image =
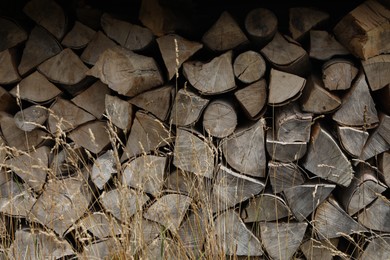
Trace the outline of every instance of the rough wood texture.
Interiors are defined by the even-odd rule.
[[[323,11],[314,8],[306,7],[294,7],[289,9],[289,30],[294,40],[299,40],[305,37],[306,34],[312,29],[316,27],[325,22],[329,18],[329,14]]]
[[[354,157],[359,157],[361,154],[364,146],[369,136],[369,134],[367,131],[356,128],[351,127],[337,126],[339,140],[341,145],[345,151]]]
[[[94,36],[96,32],[92,29],[82,23],[78,21],[75,21],[75,23],[73,27],[66,35],[63,39],[62,38],[61,44],[68,48],[75,49],[81,49],[87,46],[87,44],[91,41]]]
[[[211,135],[218,138],[223,138],[233,133],[236,128],[237,124],[237,118],[238,118],[236,110],[234,104],[231,100],[225,99],[217,99],[210,102],[207,106],[203,114],[203,126],[207,133]]]
[[[259,80],[264,76],[266,69],[266,64],[264,60],[260,54],[254,51],[246,51],[237,56],[234,61],[233,66],[235,76],[242,82],[248,84],[252,83]]]
[[[1,60],[0,67],[0,84],[6,84],[4,85],[15,83],[21,80],[16,67],[16,58],[15,53],[7,49],[7,50],[0,52],[0,62]]]
[[[100,259],[111,258],[116,256],[120,254],[122,249],[120,244],[117,238],[109,238],[102,240],[96,241],[92,243],[85,246],[83,251],[82,254],[77,256],[78,258],[83,260],[92,259]]]
[[[14,116],[15,123],[18,128],[24,131],[30,132],[35,129],[38,128],[44,128],[44,124],[48,117],[48,113],[47,108],[41,106],[35,105],[33,105],[16,113]]]
[[[245,21],[245,28],[251,40],[255,42],[259,46],[263,46],[269,42],[273,38],[277,31],[278,21],[276,15],[271,11],[267,9],[263,8],[252,9],[246,16]]]
[[[338,23],[334,28],[334,32],[340,42],[352,52],[355,55],[360,58],[365,60],[376,55],[389,52],[390,48],[389,41],[390,43],[390,25],[389,21],[390,17],[390,11],[387,6],[383,5],[378,1],[372,0],[367,0],[353,10],[338,22]]]
[[[234,79],[234,75],[232,63],[232,53],[233,52],[229,51],[213,59],[209,63],[204,63],[197,61],[185,62],[183,65],[183,71],[184,75],[189,81],[192,86],[198,90],[203,94],[208,95],[213,95],[223,93],[231,90],[236,87]]]
[[[390,83],[390,53],[385,55],[381,55],[362,61],[362,63],[367,80],[372,91],[376,91],[383,88]]]
[[[359,223],[363,225],[369,229],[384,232],[390,232],[390,224],[388,220],[388,216],[390,215],[390,210],[389,199],[380,195],[371,205],[357,215]]]
[[[334,36],[326,31],[316,30],[310,30],[310,49],[309,56],[316,59],[321,60],[327,60],[335,56],[348,55],[349,51],[334,38]]]
[[[324,240],[318,240],[312,239],[308,240],[301,245],[300,248],[307,259],[311,259],[332,260],[334,257],[334,253],[337,249],[338,244],[339,240],[338,238],[332,238],[334,239]]]
[[[122,229],[115,219],[111,218],[104,213],[100,212],[96,212],[89,214],[83,218],[78,221],[77,226],[82,229],[82,235],[90,232],[94,236],[100,239],[103,239],[109,237],[114,237],[119,235],[122,233]]]
[[[19,108],[17,104],[16,100],[7,90],[0,86],[0,110],[1,112],[12,113],[18,110]]]
[[[101,81],[106,84],[112,89],[120,94],[128,96],[134,96],[140,93],[162,84],[163,80],[161,75],[153,58],[146,57],[120,47],[114,47],[114,48],[106,50],[99,58],[94,67],[87,72],[87,75],[89,75],[100,78]]]
[[[378,158],[378,169],[384,179],[384,180],[388,187],[389,185],[390,187],[390,152],[383,152]]]
[[[3,39],[0,43],[0,52],[18,45],[27,40],[28,36],[27,32],[19,25],[14,21],[11,19],[3,17],[1,17],[0,20],[0,39]]]
[[[133,106],[127,101],[123,100],[116,96],[106,95],[105,98],[105,112],[107,117],[114,125],[123,130],[126,132],[130,130],[132,124],[133,118]]]
[[[330,60],[323,65],[322,70],[322,79],[324,83],[324,87],[331,91],[336,90],[345,90],[350,88],[353,81],[357,75],[359,71],[350,60],[343,59],[337,58],[339,59],[334,59]]]
[[[95,160],[94,161],[90,177],[91,177],[91,181],[95,184],[98,189],[102,190],[105,185],[110,179],[113,174],[117,173],[117,168],[115,164],[114,152],[112,150],[108,150],[108,151],[101,155]]]
[[[94,34],[94,35],[90,42],[89,42],[87,46],[80,57],[82,61],[86,63],[91,65],[95,65],[101,55],[108,49],[115,47],[117,44],[109,38],[103,33],[104,32],[99,31]]]
[[[304,177],[296,163],[285,163],[270,161],[268,164],[268,172],[271,184],[272,189],[274,193],[279,193],[287,189],[304,183]]]
[[[390,258],[390,250],[389,246],[390,242],[390,237],[384,235],[382,236],[381,236],[370,238],[369,243],[363,252],[360,254],[358,259],[362,260],[365,259],[386,259]]]
[[[276,135],[271,129],[267,131],[266,142],[266,149],[269,155],[273,160],[287,163],[296,161],[302,158],[306,154],[307,148],[307,142],[299,142],[281,141],[275,140]]]
[[[160,237],[156,239],[153,242],[146,246],[146,248],[142,250],[141,257],[144,259],[154,259],[158,260],[171,259],[179,258],[177,259],[183,259],[187,257],[183,249],[179,247],[179,245],[173,240],[169,238],[162,238]]]
[[[260,118],[265,111],[266,107],[267,97],[267,82],[263,79],[249,85],[234,92],[235,97],[241,106],[249,117],[250,118],[255,120]]]

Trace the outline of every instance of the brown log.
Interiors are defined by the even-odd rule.
[[[245,21],[245,28],[251,40],[259,46],[263,46],[269,42],[273,38],[277,31],[278,21],[276,15],[271,11],[267,9],[263,8],[252,9],[246,16]]]
[[[123,100],[118,97],[109,95],[106,94],[105,99],[105,112],[108,119],[116,126],[121,129],[126,133],[129,131],[132,125],[133,117],[133,106],[127,101]]]
[[[340,42],[351,51],[351,53],[364,60],[382,53],[388,53],[390,50],[389,41],[390,43],[390,35],[389,31],[390,27],[389,21],[390,17],[390,11],[386,5],[382,5],[379,1],[371,0],[367,0],[358,6],[338,22],[338,23],[334,28],[334,33]]]
[[[383,232],[390,232],[390,224],[388,220],[388,216],[390,215],[390,210],[389,199],[383,196],[379,196],[373,203],[364,210],[360,212],[357,216],[358,222],[368,228],[368,229]]]
[[[48,82],[47,78],[37,71],[34,72],[20,81],[19,84],[10,91],[10,94],[15,97],[35,103],[44,103],[49,101],[53,99],[62,93],[62,91],[49,81]]]
[[[147,211],[143,213],[144,218],[154,221],[161,224],[166,228],[174,232],[177,231],[181,223],[186,212],[192,201],[192,199],[184,195],[174,194],[167,194],[157,199],[157,201],[153,203]]]
[[[272,106],[281,106],[300,97],[300,96],[305,85],[306,81],[305,79],[296,75],[277,70],[271,68],[270,77],[268,102],[268,104]]]
[[[286,202],[280,197],[273,194],[263,193],[251,199],[250,199],[248,204],[240,213],[241,218],[245,223],[258,222],[264,222],[273,221],[287,217],[291,215],[290,210],[286,204]]]
[[[84,62],[91,65],[95,65],[99,58],[106,50],[114,47],[118,45],[117,44],[109,38],[102,32],[98,31],[93,37],[84,50],[80,58]]]
[[[84,246],[84,248],[81,255],[78,255],[78,258],[81,259],[85,260],[90,259],[108,259],[116,257],[121,254],[123,250],[122,245],[121,245],[119,240],[115,237],[116,238],[110,238],[97,241],[88,245]]]
[[[300,245],[308,225],[307,223],[301,223],[291,222],[285,223],[264,222],[260,223],[262,243],[263,243],[265,249],[272,258],[273,259],[290,259],[294,254]]]
[[[322,68],[322,79],[324,83],[324,87],[331,91],[336,90],[346,90],[350,88],[353,81],[357,75],[359,71],[350,60],[343,59],[337,58],[339,59],[332,59],[325,63]]]
[[[24,131],[30,132],[35,129],[38,128],[44,128],[44,124],[46,121],[48,117],[48,113],[47,108],[41,106],[35,105],[33,105],[16,113],[14,116],[15,123],[18,128]]]
[[[312,74],[307,80],[307,83],[303,91],[302,96],[300,100],[301,106],[303,111],[312,113],[316,114],[320,114],[329,113],[337,109],[341,104],[340,98],[336,95],[326,90],[322,81],[317,75]]]
[[[234,61],[233,66],[235,76],[242,82],[249,84],[259,80],[264,76],[266,69],[266,64],[264,60],[260,54],[254,51],[246,51],[237,56]]]
[[[144,92],[130,99],[129,102],[134,105],[138,107],[151,113],[159,119],[165,122],[170,112],[171,104],[173,103],[174,95],[174,91],[175,91],[174,87],[170,85],[165,86],[161,87]]]
[[[266,154],[264,150],[264,135],[265,121],[262,118],[255,123],[236,130],[231,136],[224,139],[221,145],[223,154],[228,164],[240,173],[242,173],[256,177],[265,177],[266,159]]]
[[[210,101],[207,99],[203,98],[194,92],[188,89],[184,88],[179,90],[176,95],[175,100],[173,103],[172,108],[170,115],[170,123],[180,127],[181,126],[189,126],[195,124],[199,119],[204,109]]]
[[[174,152],[173,164],[182,170],[190,172],[203,177],[212,178],[214,174],[215,154],[215,150],[214,146],[203,137],[195,132],[189,131],[183,128],[179,128],[176,134],[176,138]]]
[[[369,133],[365,130],[361,130],[357,128],[340,126],[337,126],[339,140],[342,147],[344,151],[345,151],[349,154],[354,157],[359,157],[362,152],[364,146],[369,136]]]
[[[353,171],[351,163],[339,147],[335,139],[318,123],[312,127],[312,136],[309,145],[305,161],[303,163],[303,167],[321,178],[328,180],[345,187],[349,186],[353,177]],[[317,151],[321,148],[321,152]]]
[[[58,54],[63,50],[60,44],[53,36],[40,26],[36,26],[31,32],[27,41],[24,48],[22,57],[18,69],[19,73],[23,76],[36,67],[44,61]]]
[[[173,138],[171,134],[164,124],[160,121],[154,117],[145,113],[141,112],[137,112],[135,116],[129,136],[121,158],[121,161],[131,158],[140,154],[155,150],[172,142]]]
[[[87,4],[84,2],[78,3],[80,3],[75,9],[75,13],[77,20],[94,30],[99,30],[101,27],[101,16],[103,15],[103,11],[102,10],[91,5]]]
[[[174,34],[170,34],[157,38],[157,42],[166,68],[168,73],[168,80],[171,80],[176,74],[180,68],[182,64],[186,61],[199,50],[203,47],[203,44],[196,42],[190,41],[178,35]]]
[[[204,111],[203,116],[203,126],[207,133],[214,137],[221,138],[228,136],[233,133],[236,128],[237,124],[238,116],[234,104],[231,100],[225,99],[215,99],[209,103]]]
[[[309,216],[331,193],[337,186],[333,184],[319,184],[308,182],[300,185],[285,189],[283,193],[289,206],[295,217],[299,222],[305,221]]]
[[[225,255],[232,256],[263,256],[263,251],[259,239],[248,229],[240,218],[238,214],[232,210],[229,210],[224,212],[217,217],[215,221],[215,238],[213,235],[212,238],[217,240],[211,243],[216,243]]]
[[[308,33],[312,29],[322,24],[329,19],[329,14],[315,8],[307,7],[294,7],[289,9],[289,30],[293,39],[296,40],[302,40]]]
[[[6,84],[4,85],[15,83],[21,80],[16,67],[16,57],[15,52],[8,49],[1,52],[0,53],[0,62],[1,60],[0,67],[0,84]]]
[[[163,157],[150,155],[143,155],[132,160],[127,163],[126,164],[122,174],[122,184],[152,195],[157,197],[161,192],[163,188],[165,176],[165,172],[167,163],[167,157]]]
[[[334,38],[334,36],[326,31],[316,30],[310,30],[310,50],[309,54],[310,58],[321,60],[328,60],[335,56],[348,55],[349,51]]]
[[[9,49],[22,43],[27,40],[28,36],[27,32],[19,25],[14,21],[11,19],[3,17],[1,17],[0,20],[0,28],[2,28],[0,32],[0,37],[2,40],[0,44],[0,52]]]
[[[117,19],[106,13],[101,16],[101,24],[102,28],[108,37],[112,39],[118,43],[122,46],[128,49],[133,51],[142,50],[149,46],[153,40],[153,34],[149,29]]]
[[[390,187],[390,152],[388,151],[379,155],[378,160],[378,169],[380,173],[381,173],[384,180],[388,187],[389,185]]]
[[[338,250],[337,247],[339,242],[339,238],[335,238],[327,240],[316,240],[312,238],[312,239],[308,240],[301,245],[300,248],[307,259],[313,259],[332,260],[334,255]]]
[[[115,219],[102,212],[94,212],[79,220],[76,226],[81,228],[81,236],[89,232],[98,239],[102,239],[110,237],[114,237],[122,234],[122,228]]]
[[[105,111],[105,99],[107,94],[110,94],[110,90],[107,85],[98,80],[98,81],[93,84],[87,89],[82,92],[72,99],[71,100],[74,104],[88,112],[94,116],[98,119],[102,118]]]
[[[214,51],[222,52],[230,50],[242,45],[248,41],[248,39],[232,16],[228,12],[224,11],[210,29],[204,34],[202,38],[202,42],[210,49]]]
[[[98,189],[102,190],[105,185],[110,179],[112,175],[113,174],[117,173],[117,168],[115,164],[116,163],[113,150],[108,150],[103,154],[99,156],[96,160],[94,160],[92,169],[91,174],[91,179]]]
[[[64,36],[67,28],[67,18],[61,6],[54,2],[47,0],[33,0],[24,5],[23,12],[27,14],[29,17],[48,31],[59,40]]]
[[[1,112],[12,113],[12,114],[19,109],[16,101],[14,97],[10,95],[10,93],[5,89],[0,86],[0,110]]]
[[[273,160],[287,163],[296,161],[302,158],[306,154],[307,148],[307,142],[281,141],[275,140],[276,135],[272,131],[271,129],[267,131],[266,140],[266,150]]]
[[[369,84],[371,90],[374,91],[381,89],[390,83],[390,53],[385,55],[381,55],[367,59],[367,60],[362,61],[363,68]]]
[[[234,95],[241,106],[249,117],[251,119],[257,120],[261,117],[266,108],[267,96],[267,85],[266,80],[262,79],[234,92]]]
[[[268,164],[268,172],[272,189],[274,193],[279,193],[289,188],[299,185],[303,184],[305,179],[298,166],[296,163],[285,163],[270,161]]]
[[[364,250],[359,256],[358,260],[369,259],[386,259],[390,257],[390,249],[388,245],[390,244],[390,237],[386,235],[383,235],[379,236],[374,236],[372,237],[368,240],[368,244]]]
[[[114,48],[106,50],[99,58],[94,67],[87,72],[87,75],[89,75],[100,78],[101,81],[120,94],[128,96],[134,96],[145,91],[162,84],[163,80],[156,63],[153,58],[146,57],[120,47],[114,47]]]
[[[67,48],[76,49],[81,49],[87,46],[87,45],[93,38],[96,32],[92,29],[89,27],[78,21],[75,21],[73,28],[67,33],[61,42],[61,44]]]

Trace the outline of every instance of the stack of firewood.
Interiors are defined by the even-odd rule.
[[[165,1],[141,0],[138,22],[85,4],[82,0],[71,10],[52,0],[30,0],[23,6],[24,19],[16,20],[11,17],[0,17],[0,174],[1,178],[0,219],[0,257],[15,259],[55,259],[65,257],[91,259],[139,257],[145,259],[201,259],[240,257],[260,259],[332,259],[335,255],[345,259],[390,259],[390,8],[386,0],[368,0],[352,8],[333,24],[329,13],[312,7],[292,7],[288,9],[288,30],[282,30],[274,11],[261,6],[251,9],[242,19],[227,11],[216,14],[215,21],[200,37],[191,34],[191,24]]]

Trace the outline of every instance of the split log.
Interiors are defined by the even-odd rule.
[[[78,255],[78,259],[86,260],[91,259],[108,259],[116,257],[123,251],[122,246],[120,243],[119,239],[115,238],[107,238],[109,239],[100,240],[96,242],[92,243],[88,245],[83,247],[82,255]]]
[[[235,76],[242,82],[249,84],[259,80],[264,76],[266,69],[266,64],[264,60],[260,54],[254,51],[246,51],[237,56],[234,61],[233,66]]]
[[[55,2],[48,0],[33,0],[24,5],[23,12],[38,24],[40,25],[48,31],[58,39],[60,39],[64,36],[67,29],[67,18],[62,7]]]
[[[215,154],[216,154],[215,149],[211,143],[207,141],[204,137],[199,134],[187,130],[183,128],[179,128],[176,134],[176,138],[174,150],[173,164],[182,170],[190,172],[203,177],[212,178],[214,174]]]
[[[107,85],[98,80],[98,81],[93,84],[87,89],[82,92],[72,99],[71,100],[74,104],[88,112],[94,116],[98,119],[102,118],[105,111],[105,99],[107,94],[110,94],[110,90]]]
[[[47,78],[37,71],[34,72],[20,81],[19,84],[10,91],[10,94],[15,97],[35,103],[45,103],[53,99],[62,93],[62,91],[49,81],[48,82]]]
[[[28,35],[26,31],[14,21],[10,19],[1,16],[0,21],[0,26],[1,30],[0,33],[0,37],[2,40],[0,44],[0,52],[9,49],[22,43],[26,41],[28,37]]]
[[[283,163],[272,161],[268,162],[268,173],[270,180],[271,186],[274,193],[279,193],[289,188],[299,185],[303,184],[305,179],[298,166],[296,163]]]
[[[266,80],[262,79],[234,92],[235,97],[250,119],[258,120],[262,116],[266,109],[267,97],[267,85]]]
[[[137,112],[134,119],[128,139],[121,158],[121,161],[131,158],[140,154],[149,152],[157,149],[171,143],[173,139],[170,132],[163,123],[154,117],[145,113],[141,112]]]
[[[62,47],[58,41],[47,31],[43,28],[37,25],[31,32],[23,50],[23,54],[18,68],[19,73],[23,76],[25,75],[40,64],[46,60],[58,54],[62,51]]]
[[[259,46],[263,46],[269,42],[273,38],[277,31],[278,21],[276,15],[271,11],[267,9],[263,8],[254,9],[247,14],[245,20],[245,28],[251,40]]]
[[[363,68],[369,84],[371,90],[374,91],[381,89],[390,83],[390,54],[385,55],[381,55],[362,61]]]
[[[100,212],[94,212],[79,220],[76,227],[80,227],[82,231],[81,233],[85,233],[89,232],[98,239],[102,239],[110,237],[114,237],[122,234],[122,229],[120,225],[119,225],[114,218],[110,217],[104,213]]]
[[[84,2],[79,2],[79,3],[75,9],[75,11],[76,19],[87,26],[94,30],[99,30],[101,27],[101,16],[103,15],[103,11],[100,9],[94,6],[87,4]]]
[[[253,178],[237,173],[223,165],[219,165],[217,173],[213,187],[213,194],[214,204],[212,210],[216,212],[221,211],[233,207],[238,204],[260,193],[264,189],[265,185],[264,183]]]
[[[102,190],[105,185],[109,180],[113,174],[117,173],[117,168],[115,164],[116,163],[113,150],[108,150],[108,151],[101,155],[94,161],[91,174],[91,179],[98,189]]]
[[[334,254],[338,251],[337,247],[339,242],[339,239],[335,238],[327,240],[318,240],[312,239],[308,240],[301,245],[300,248],[307,260],[308,259],[312,259],[331,260],[334,258]]]
[[[337,58],[339,59],[332,59],[325,63],[322,67],[322,79],[324,83],[324,87],[331,91],[336,90],[346,90],[350,88],[352,82],[358,74],[359,70],[355,66],[350,60],[343,59]]]
[[[370,237],[368,244],[364,250],[359,256],[358,260],[369,259],[386,259],[390,258],[390,250],[389,246],[390,242],[390,237],[385,235],[380,235],[382,236],[375,236],[371,238]]]
[[[156,196],[160,194],[163,188],[165,176],[165,172],[167,163],[167,157],[163,157],[150,155],[144,155],[134,159],[126,164],[122,174],[122,184],[126,185],[146,193]]]
[[[11,158],[5,161],[5,164],[15,173],[29,185],[33,190],[37,192],[41,191],[46,181],[46,177],[49,169],[48,168],[50,152],[50,148],[46,146],[43,146],[30,153],[23,154],[19,156]]]
[[[268,104],[272,106],[281,106],[291,101],[293,101],[299,98],[305,85],[306,81],[305,79],[296,75],[277,70],[271,68],[270,77],[268,102]]]
[[[291,259],[294,254],[300,245],[308,225],[307,223],[297,223],[293,222],[285,223],[281,223],[265,222],[260,224],[262,242],[266,251],[273,259]]]
[[[289,206],[295,217],[299,222],[305,221],[309,216],[331,193],[336,187],[336,185],[330,184],[320,184],[312,183],[308,182],[300,185],[285,189],[283,193]]]
[[[44,126],[43,126],[46,121],[48,117],[48,113],[47,108],[41,106],[35,105],[34,105],[22,110],[21,110],[14,115],[15,125],[20,129],[24,131],[30,132],[35,129],[38,128],[44,128]]]
[[[186,212],[192,201],[192,199],[184,195],[176,194],[167,194],[157,199],[157,201],[151,205],[143,215],[147,219],[154,221],[161,224],[166,228],[174,232],[177,231],[183,219]]]
[[[360,163],[357,168],[357,170],[351,183],[347,188],[343,188],[338,191],[340,204],[345,208],[347,213],[351,216],[358,212],[364,208],[377,198],[382,193],[387,189],[386,185],[382,183],[377,179],[375,170],[369,166],[363,163]]]
[[[351,163],[339,147],[334,138],[317,123],[312,127],[312,136],[309,145],[305,161],[303,163],[303,167],[321,178],[328,180],[345,187],[349,186],[353,177],[353,171]]]
[[[204,109],[210,101],[207,99],[203,98],[194,92],[188,89],[184,88],[179,90],[176,95],[175,100],[173,103],[169,122],[177,126],[187,126],[194,125],[199,119]]]
[[[16,67],[16,56],[15,52],[8,49],[1,52],[0,53],[0,62],[1,60],[0,67],[0,84],[8,85],[9,84],[15,83],[21,80]]]
[[[232,51],[229,51],[213,59],[209,63],[204,63],[197,61],[188,61],[183,64],[183,72],[185,77],[187,78],[191,85],[205,95],[213,95],[222,93],[230,91],[236,87],[234,77],[232,62]]]
[[[334,36],[326,31],[314,30],[310,30],[310,50],[309,54],[310,58],[321,60],[328,60],[335,56],[348,55],[349,51],[334,38]]]
[[[82,147],[88,150],[93,153],[98,154],[106,147],[110,144],[110,138],[107,132],[107,123],[103,121],[92,121],[85,124],[73,130],[69,134],[69,138],[74,141],[77,145]]]
[[[53,134],[58,131],[62,131],[66,132],[76,128],[80,125],[95,119],[95,117],[89,113],[85,111],[71,102],[66,100],[67,99],[58,98],[52,105],[49,110],[48,127],[49,131]]]
[[[153,58],[146,57],[120,47],[115,47],[105,51],[100,56],[94,67],[85,74],[100,78],[101,81],[106,84],[112,89],[120,94],[128,96],[134,96],[145,91],[162,84],[163,80],[156,63]]]
[[[83,168],[87,159],[87,156],[83,148],[78,146],[73,143],[68,143],[66,147],[59,151],[55,151],[53,156],[50,161],[50,171],[49,180],[54,177],[60,179],[72,176],[79,175],[89,175],[85,178],[88,179],[90,174],[90,167],[88,166]]]
[[[43,192],[34,205],[29,215],[29,219],[32,221],[36,221],[55,231],[60,237],[64,236],[66,231],[83,215],[87,209],[92,198],[92,194],[90,189],[82,178],[69,178],[61,180],[56,180],[46,183],[45,188]]]
[[[242,209],[240,215],[242,219],[245,223],[258,222],[264,222],[273,221],[287,217],[291,214],[289,209],[284,200],[280,197],[276,195],[266,193],[262,193],[262,194],[251,199],[249,201],[248,205]]]
[[[357,128],[340,126],[338,125],[337,127],[339,140],[341,145],[345,151],[349,154],[354,157],[358,157],[362,154],[363,148],[369,136],[369,133],[365,130],[361,130]]]
[[[173,103],[175,88],[171,85],[168,85],[161,87],[144,92],[130,99],[129,102],[134,105],[138,107],[151,113],[159,119],[165,121],[167,118],[170,111],[171,105]]]
[[[160,237],[156,239],[151,243],[144,248],[140,254],[141,258],[146,259],[154,259],[158,260],[171,259],[184,259],[187,257],[185,253],[182,248],[180,248],[176,241],[173,240],[169,238],[162,238]]]
[[[295,74],[301,76],[305,75],[309,70],[310,65],[308,53],[296,42],[284,36],[279,33],[276,33],[272,41],[265,46],[261,51],[261,52],[265,57],[276,69],[289,73]]]
[[[351,234],[368,231],[361,225],[357,222],[344,211],[334,198],[330,197],[321,204],[316,210],[314,214],[313,221],[314,229],[320,239],[328,239],[351,235]]]
[[[124,223],[125,223],[135,214],[141,210],[142,210],[143,205],[150,199],[146,194],[135,191],[131,189],[123,188],[118,188],[108,191],[104,191],[99,198],[99,200],[106,211],[110,213],[119,220]]]
[[[267,131],[266,142],[266,150],[273,160],[287,163],[296,161],[302,158],[306,154],[307,148],[307,142],[299,142],[279,141],[274,138],[276,136],[271,129]]]
[[[87,45],[93,38],[96,32],[92,29],[89,27],[78,21],[75,21],[73,28],[67,33],[61,42],[61,44],[67,48],[76,49],[81,49],[87,46]]]
[[[118,45],[117,44],[109,38],[102,32],[98,31],[91,40],[88,44],[86,48],[84,50],[80,58],[84,62],[91,65],[95,65],[99,58],[106,50],[114,47]]]
[[[204,34],[202,38],[202,42],[210,49],[214,51],[221,52],[227,51],[235,48],[246,43],[248,40],[246,36],[242,31],[238,24],[234,19],[228,12],[224,11],[210,29]]]
[[[388,151],[379,155],[378,160],[378,169],[380,173],[381,173],[384,180],[388,187],[390,186],[390,152]]]
[[[264,135],[265,121],[261,119],[255,123],[236,130],[230,137],[223,139],[221,145],[224,157],[229,165],[239,172],[256,177],[265,177],[266,159],[266,154],[264,150]]]
[[[116,126],[121,129],[126,133],[129,131],[132,125],[133,117],[133,106],[127,101],[123,100],[118,97],[109,95],[106,94],[105,99],[105,107],[106,117]]]
[[[322,24],[329,19],[329,14],[320,10],[314,8],[306,7],[294,7],[289,9],[289,30],[294,40],[302,40],[310,30]]]
[[[234,105],[232,101],[227,99],[215,99],[209,103],[205,110],[203,114],[203,126],[207,133],[214,137],[221,138],[228,136],[233,133],[236,128],[237,124],[238,116]]]
[[[176,74],[180,68],[182,64],[186,61],[199,50],[203,47],[203,44],[191,41],[188,40],[178,35],[174,34],[170,34],[157,38],[157,42],[166,68],[168,73],[168,80],[171,80]]]
[[[358,222],[371,230],[383,232],[390,232],[390,224],[388,216],[390,215],[390,208],[389,199],[383,196],[379,196],[371,205],[357,215]]]
[[[153,34],[149,29],[117,19],[108,14],[103,14],[101,17],[101,24],[102,28],[109,38],[111,38],[122,46],[128,49],[133,51],[142,50],[149,46],[153,40]]]
[[[382,5],[379,1],[371,0],[367,0],[358,6],[338,22],[338,23],[334,28],[334,33],[340,42],[351,51],[351,53],[364,60],[382,53],[387,53],[390,51],[390,47],[388,43],[390,40],[390,36],[389,32],[390,26],[389,22],[390,16],[390,11],[386,5]]]
[[[0,86],[0,112],[12,113],[12,114],[20,108],[18,106],[16,100],[13,96],[12,97],[8,91]]]
[[[210,236],[215,241],[209,241],[212,243],[217,243],[218,248],[221,248],[226,255],[231,256],[263,256],[263,251],[259,239],[248,229],[240,218],[238,214],[232,210],[224,212],[217,217],[215,221],[215,236]]]

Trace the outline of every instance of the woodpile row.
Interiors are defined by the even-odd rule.
[[[20,10],[24,18],[0,17],[0,168],[1,192],[0,203],[1,259],[55,259],[65,257],[83,259],[129,259],[133,257],[145,259],[220,259],[237,257],[265,259],[390,259],[390,10],[388,1],[368,0],[352,7],[332,24],[332,13],[308,5],[288,8],[288,28],[283,28],[274,11],[261,6],[251,9],[242,20],[227,10],[217,14],[211,26],[199,37],[190,35],[185,18],[172,11],[166,1],[141,0],[137,22],[79,1],[72,13],[54,0],[30,0]]]

